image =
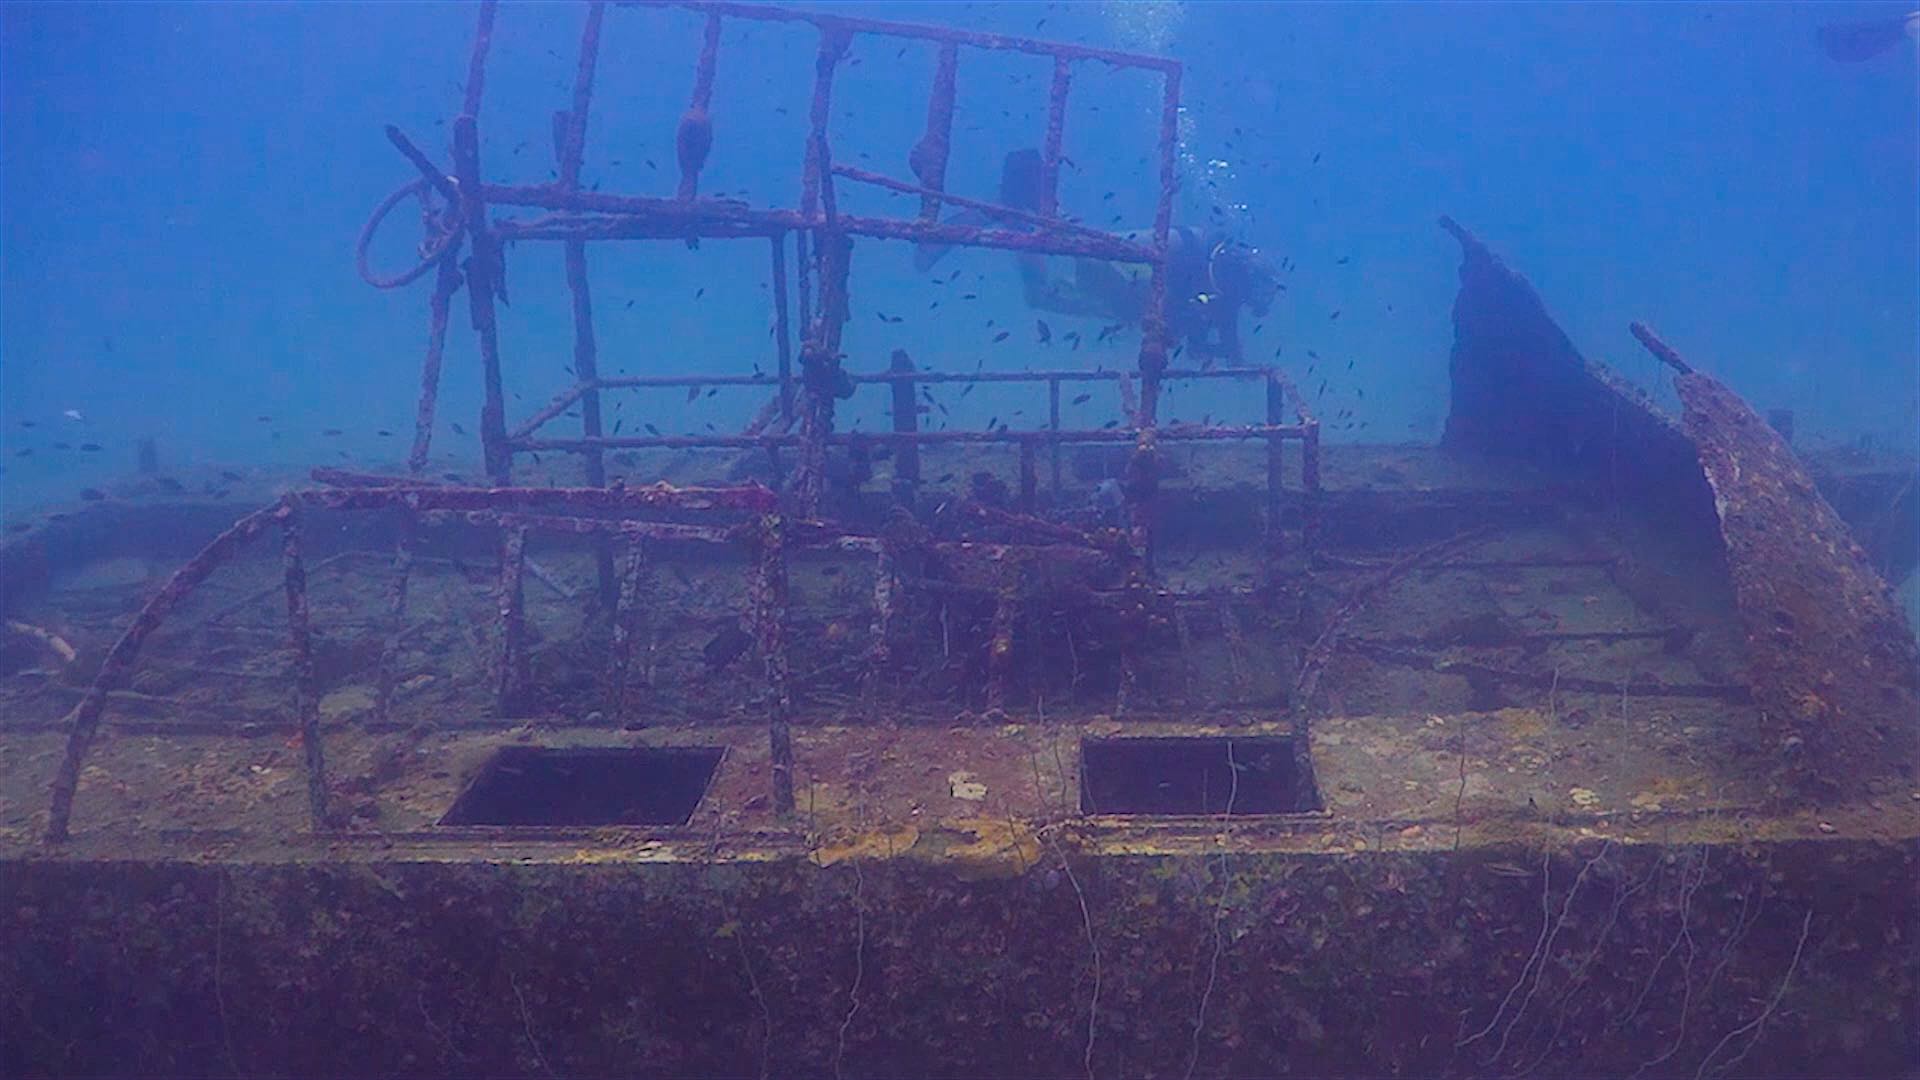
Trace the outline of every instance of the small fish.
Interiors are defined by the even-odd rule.
[[[463,436],[467,434],[464,428],[458,423],[451,423],[451,429],[455,434]]]
[[[321,435],[331,437],[343,435],[342,429],[334,428],[330,428],[322,430]]]
[[[689,404],[693,402],[700,396],[701,388],[697,386],[693,386],[688,389],[686,400]]]
[[[33,448],[23,448],[16,451],[14,456],[23,458],[33,455]]]
[[[376,434],[382,437],[392,437],[394,433],[390,430],[384,429],[377,429]]]
[[[19,423],[22,428],[33,428],[37,426],[35,422],[31,420],[21,420]]]
[[[1078,406],[1085,403],[1090,400],[1091,393],[1082,393],[1071,399],[1070,404]]]
[[[1337,321],[1339,318],[1341,313],[1340,309],[1336,309],[1331,312],[1329,319],[1331,321]]]
[[[1037,339],[1040,344],[1045,345],[1050,344],[1052,339],[1051,329],[1044,320],[1036,320],[1036,327]]]
[[[704,295],[705,290],[703,286],[695,290],[694,299],[697,300],[701,299]]]
[[[642,425],[653,437],[660,437],[660,431],[652,423],[646,423]]]
[[[80,445],[79,449],[85,452],[99,452],[102,448],[101,444],[89,442]]]
[[[1001,342],[1007,339],[1010,335],[1010,331],[1002,331],[996,334],[992,340],[995,344]]]
[[[90,501],[102,501],[107,498],[106,494],[98,489],[89,487],[80,489],[79,495],[83,500]]]
[[[1350,256],[1341,256],[1336,261],[1336,265],[1347,265],[1350,261]]]
[[[77,409],[65,409],[62,414],[67,420],[78,422],[83,421],[83,414]]]

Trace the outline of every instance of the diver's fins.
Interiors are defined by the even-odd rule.
[[[1818,30],[1818,39],[1823,50],[1829,58],[1837,62],[1852,63],[1867,61],[1889,51],[1913,34],[1913,27],[1920,24],[1920,11],[1896,18],[1866,22],[1825,25]]]
[[[1042,157],[1039,151],[1031,148],[1021,148],[1008,153],[1004,159],[999,193],[1001,206],[1032,212],[1039,211],[1042,203],[1041,194],[1043,179]]]
[[[953,245],[943,244],[915,244],[914,249],[914,265],[916,272],[924,273],[929,271],[952,250]],[[969,208],[949,216],[942,224],[983,227],[991,222],[989,216],[982,211]]]
[[[1040,151],[1030,148],[1013,150],[1005,156],[999,190],[1000,206],[1037,213],[1041,207],[1042,161]],[[945,224],[961,224],[979,228],[996,224],[1024,230],[1027,226],[1023,223],[1007,221],[984,211],[968,208],[946,219]],[[914,248],[914,265],[917,272],[925,273],[930,270],[952,249],[952,245],[920,244]]]

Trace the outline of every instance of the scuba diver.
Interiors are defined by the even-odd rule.
[[[1280,288],[1276,267],[1255,248],[1220,233],[1179,226],[1170,232],[1167,274],[1167,316],[1169,333],[1200,355],[1235,361],[1242,359],[1238,322],[1242,307],[1258,318],[1267,315]],[[1020,253],[1016,256],[1027,306],[1036,310],[1137,326],[1143,318],[1149,295],[1150,267],[1088,258]],[[1038,150],[1020,148],[1004,158],[999,196],[1002,206],[1037,213],[1041,204],[1042,163]],[[970,208],[948,219],[949,223],[999,226],[1028,232],[1030,225]],[[916,245],[915,267],[924,273],[951,249],[949,245]],[[1132,242],[1151,243],[1150,230],[1136,230],[1119,235]]]

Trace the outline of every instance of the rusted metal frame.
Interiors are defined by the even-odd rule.
[[[526,525],[504,525],[502,532],[497,604],[500,621],[500,643],[496,673],[496,706],[498,715],[504,718],[512,716],[520,694],[527,683],[527,669],[524,597],[525,547],[528,531]]]
[[[425,184],[431,187],[454,207],[459,203],[459,192],[454,182],[396,125],[389,124],[383,129],[387,139],[414,167]],[[372,227],[384,216],[383,211],[391,207],[383,206],[383,210],[375,213],[370,221],[368,230],[363,230],[360,247],[365,248]],[[404,192],[413,190],[411,186],[396,194],[396,199]]]
[[[1041,199],[1041,215],[1048,219],[1056,219],[1058,212],[1058,187],[1068,96],[1071,83],[1071,63],[1067,56],[1056,54],[1054,58],[1050,90],[1047,124],[1042,152]]]
[[[885,384],[903,381],[917,383],[961,383],[1111,382],[1133,377],[1131,372],[1111,370],[1045,369],[1014,372],[952,372],[922,371],[898,372],[891,369],[883,372],[847,373],[847,379],[857,385]],[[598,379],[592,388],[603,389],[708,387],[713,386],[777,386],[778,378],[767,375],[690,374],[686,375],[618,376]],[[1229,378],[1236,379],[1264,378],[1271,369],[1256,368],[1172,369],[1163,374],[1164,380]],[[536,415],[542,424],[561,414],[590,387],[576,386],[563,393]],[[513,429],[515,439],[530,434],[535,422],[529,421]]]
[[[872,171],[835,163],[831,170],[834,175],[905,194],[916,194],[924,198],[937,198],[953,205],[980,210],[1002,219],[1018,221],[1060,234],[1084,236],[1102,240],[1113,238],[1113,234],[1076,222],[1006,207],[991,202],[954,195],[902,182]]]
[[[563,190],[578,189],[596,64],[599,51],[605,5],[599,0],[589,3],[578,55],[570,110],[556,115],[556,138],[557,178],[555,186]]]
[[[499,284],[499,246],[487,227],[485,202],[481,190],[477,127],[472,113],[457,118],[454,133],[454,161],[462,198],[462,213],[468,230],[471,253],[466,267],[471,318],[482,358],[484,401],[480,421],[483,456],[487,474],[497,485],[505,485],[511,476],[511,448],[507,445],[500,357],[494,300]]]
[[[785,245],[785,231],[771,237],[771,268],[775,317],[775,332],[777,352],[777,371],[780,416],[783,421],[790,422],[793,416],[791,337]]]
[[[108,651],[85,695],[60,723],[67,730],[67,743],[50,792],[49,818],[45,838],[51,844],[68,839],[73,802],[83,764],[97,733],[111,695],[125,684],[143,644],[182,601],[237,550],[284,516],[284,504],[277,504],[242,517],[183,565],[145,604]]]
[[[892,490],[895,499],[908,507],[913,506],[921,476],[917,443],[909,441],[897,447],[895,452]],[[894,434],[911,435],[917,432],[919,407],[914,380],[897,378],[891,381],[891,423]],[[912,376],[914,372],[913,360],[904,349],[895,349],[890,356],[890,374]]]
[[[809,114],[809,126],[801,198],[802,214],[822,220],[813,237],[820,270],[819,309],[810,315],[801,350],[801,399],[799,431],[799,459],[792,485],[801,511],[816,516],[824,486],[826,439],[831,432],[840,364],[840,343],[848,313],[847,280],[849,274],[851,241],[839,227],[831,170],[831,150],[827,139],[834,75],[850,44],[850,36],[839,29],[821,28]]]
[[[312,827],[317,831],[327,829],[331,823],[323,747],[320,733],[317,677],[313,657],[310,613],[300,531],[301,499],[297,494],[286,497],[279,518],[282,529],[283,577],[287,604],[289,643],[293,656],[294,707],[298,736],[302,744]]]
[[[528,437],[547,423],[564,413],[591,391],[607,387],[604,381],[594,385],[583,381],[571,386],[561,392],[545,406],[510,431],[507,436],[510,441]]]
[[[826,149],[826,135],[830,118],[831,92],[834,72],[849,47],[851,35],[839,26],[819,25],[819,43],[815,64],[815,77],[810,99],[809,122],[799,206],[803,224],[807,224],[819,214],[822,188],[828,166],[821,158]]]
[[[625,0],[623,6],[666,7],[756,21],[805,23],[820,29],[970,46],[990,50],[1019,52],[1041,56],[1100,61],[1117,67],[1166,72],[1177,70],[1180,62],[1156,56],[965,29],[824,14],[773,6],[723,0]]]
[[[623,537],[632,540],[643,539],[664,542],[693,542],[729,545],[737,542],[741,530],[737,527],[509,513],[490,511],[441,510],[421,512],[422,523],[432,526],[451,524],[553,533],[567,535]]]
[[[1061,500],[1062,470],[1061,442],[1055,438],[1048,440],[1050,459],[1050,492],[1054,505],[1058,506]],[[1061,433],[1060,400],[1061,379],[1048,377],[1049,415],[1048,430],[1056,436]]]
[[[951,148],[951,133],[956,97],[957,45],[949,42],[941,46],[937,57],[935,73],[929,94],[926,126],[921,138],[909,153],[909,165],[922,186],[920,217],[922,221],[937,222],[944,195],[946,174]]]
[[[402,508],[400,512],[399,532],[393,564],[394,577],[389,598],[389,627],[383,642],[377,668],[374,719],[381,723],[390,719],[398,652],[405,635],[409,585],[418,533],[418,517],[410,508]]]
[[[1019,506],[1023,513],[1031,514],[1035,511],[1037,501],[1036,438],[1021,439],[1018,444]],[[1050,445],[1057,449],[1060,444],[1056,441],[1050,441]]]
[[[649,570],[646,548],[641,537],[631,536],[627,545],[622,565],[618,602],[614,612],[609,670],[609,713],[617,722],[627,715],[633,644],[646,631],[646,608],[649,598],[643,595]]]
[[[790,210],[761,210],[703,199],[681,204],[644,197],[581,192],[570,195],[556,195],[550,187],[516,188],[489,186],[485,194],[503,196],[497,203],[547,207],[564,202],[567,213],[552,213],[529,219],[499,219],[492,224],[497,237],[512,241],[662,239],[711,236],[719,238],[769,237],[779,232],[824,227],[826,219],[820,212],[810,215]],[[937,223],[836,213],[833,228],[849,236],[988,248],[1034,254],[1080,257],[1105,261],[1153,264],[1157,258],[1149,247],[1094,230],[1081,231],[1066,225],[1046,231],[1020,231],[950,222]]]
[[[467,79],[464,88],[461,115],[471,117],[477,116],[482,102],[486,63],[497,14],[497,0],[482,0],[478,14],[478,21],[469,60]]]
[[[790,730],[793,707],[788,653],[786,649],[786,624],[788,604],[788,574],[784,538],[785,527],[782,515],[770,514],[759,520],[755,548],[755,569],[750,583],[751,617],[756,642],[762,657],[769,695],[769,745],[775,814],[790,818],[794,812],[794,761]]]
[[[758,484],[722,488],[676,487],[662,483],[614,488],[480,488],[401,483],[389,487],[350,487],[310,490],[299,493],[308,504],[327,510],[371,510],[406,504],[422,511],[445,510],[468,511],[538,511],[555,509],[609,511],[647,509],[724,510],[764,513],[777,506],[777,494]],[[316,470],[318,479],[326,470]]]
[[[1078,444],[1121,444],[1138,442],[1139,433],[1125,429],[1080,429],[1054,432],[1043,429],[1015,431],[998,429],[991,431],[945,431],[828,433],[823,440],[826,445],[845,445],[854,440],[881,445],[1007,444],[1024,442]],[[726,447],[735,448],[802,445],[802,436],[789,434],[746,436],[716,435],[606,437],[590,441],[578,439],[514,439],[515,450],[579,452],[590,445],[605,449]],[[1238,426],[1166,428],[1154,433],[1159,441],[1186,442],[1249,440],[1272,438],[1304,438],[1310,429],[1295,425],[1248,425]]]
[[[795,230],[795,266],[797,294],[799,305],[799,338],[803,346],[812,327],[814,315],[811,292],[812,262],[809,254],[808,233],[803,228]]]
[[[695,83],[688,108],[681,118],[676,136],[680,174],[677,187],[677,199],[692,200],[697,196],[699,176],[712,142],[711,104],[722,26],[720,13],[711,13],[707,19],[702,46],[697,62]]]
[[[986,704],[989,709],[1004,709],[1014,661],[1014,634],[1020,608],[1021,585],[1024,574],[1023,563],[1017,559],[1000,563],[994,587],[986,692]]]
[[[582,435],[588,439],[603,435],[601,399],[597,387],[597,342],[595,337],[585,240],[566,241],[564,256],[564,272],[570,296],[575,333],[573,366],[581,393]],[[558,177],[555,186],[567,190],[577,190],[605,4],[591,2],[582,38],[570,111],[556,114],[554,130]],[[618,585],[611,545],[600,537],[594,545],[598,597],[601,611],[612,612],[617,603]],[[587,484],[597,487],[607,484],[603,451],[589,450],[582,455]]]
[[[422,365],[414,437],[408,460],[409,471],[416,474],[423,471],[428,461],[452,299],[462,284],[462,276],[458,266],[459,245],[457,243],[439,258],[434,290],[429,301],[429,337]]]
[[[1282,518],[1284,451],[1284,439],[1278,436],[1269,436],[1267,442],[1265,519],[1266,545],[1269,555],[1278,555],[1283,547]],[[1283,384],[1270,375],[1265,382],[1265,397],[1266,419],[1269,428],[1284,424],[1285,393]],[[1262,562],[1271,577],[1277,567],[1271,558]]]

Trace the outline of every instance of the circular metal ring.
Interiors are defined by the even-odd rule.
[[[369,263],[369,248],[374,235],[388,214],[401,203],[426,191],[429,183],[421,177],[401,187],[385,198],[374,211],[360,232],[355,249],[356,269],[363,280],[378,289],[393,289],[409,284],[424,275],[457,243],[462,230],[456,226],[434,238],[418,264],[410,269],[394,276],[383,277],[374,273]]]

